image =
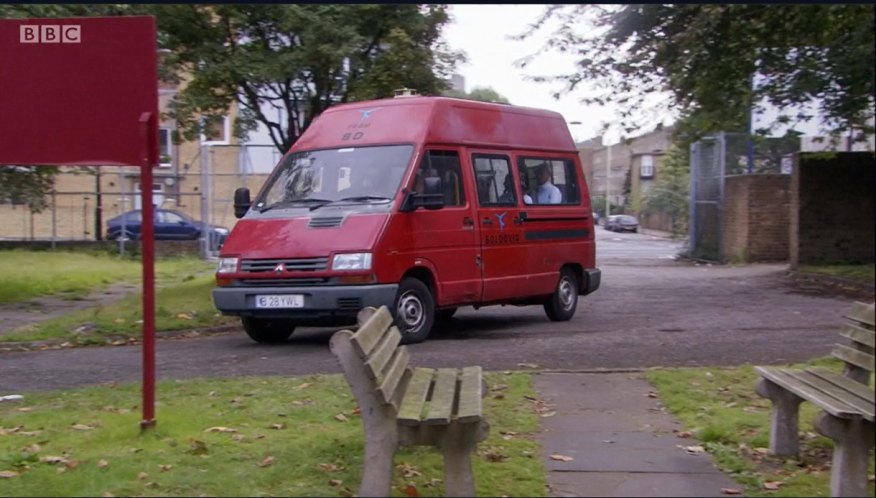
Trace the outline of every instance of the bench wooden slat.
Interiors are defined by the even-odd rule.
[[[872,372],[874,368],[874,356],[841,344],[836,344],[831,355],[843,361]]]
[[[378,343],[393,320],[391,315],[386,307],[382,307],[372,314],[368,319],[356,332],[352,338],[352,343],[354,348],[359,356],[366,359]]]
[[[457,369],[437,369],[431,398],[428,405],[426,417],[424,418],[423,422],[428,425],[448,424],[451,419],[453,411],[456,391],[456,386],[458,375]]]
[[[457,420],[463,423],[474,422],[482,419],[482,372],[481,367],[477,366],[463,368],[460,378],[459,399],[457,414]]]
[[[406,346],[402,346],[396,349],[385,372],[380,373],[376,380],[379,384],[377,390],[386,404],[393,404],[395,391],[398,386],[409,363],[409,353]]]
[[[876,327],[876,320],[874,320],[874,315],[876,315],[874,305],[860,302],[854,302],[852,312],[846,317],[861,323],[866,327],[872,328]]]
[[[435,370],[426,368],[415,368],[409,382],[399,409],[397,417],[398,423],[402,425],[415,426],[419,424],[422,419],[423,411],[434,375]]]
[[[393,325],[388,332],[383,336],[365,363],[365,367],[372,379],[377,379],[388,363],[395,349],[399,345],[401,338],[400,331]]]
[[[810,368],[805,371],[828,384],[827,389],[838,389],[846,392],[849,396],[849,404],[853,405],[861,409],[867,419],[873,422],[874,418],[874,405],[876,405],[876,391],[872,388],[841,375],[839,375],[827,370],[814,368]],[[850,400],[853,396],[856,400]]]
[[[800,397],[809,401],[815,404],[832,415],[841,418],[853,418],[860,415],[858,411],[847,404],[827,394],[796,377],[794,371],[786,369],[761,367],[755,367],[756,371],[763,377]]]
[[[845,326],[840,335],[853,341],[867,346],[872,349],[876,344],[876,332],[851,324]]]

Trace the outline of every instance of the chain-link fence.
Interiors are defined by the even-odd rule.
[[[61,168],[55,177],[54,189],[47,199],[48,206],[40,212],[32,212],[26,204],[7,201],[0,203],[0,240],[27,241],[74,241],[107,239],[109,221],[127,211],[141,208],[141,188],[138,169],[125,167],[79,168]],[[281,156],[274,146],[212,145],[194,147],[184,166],[168,168],[155,168],[152,188],[154,204],[160,209],[172,210],[205,224],[231,229],[237,221],[233,212],[233,192],[240,187],[247,187],[255,194]],[[205,234],[201,238],[201,254],[206,257],[214,257],[218,250]]]
[[[690,199],[689,256],[694,259],[713,261],[723,261],[722,246],[722,232],[725,180],[727,176],[747,174],[790,174],[790,155],[800,150],[799,138],[749,138],[748,134],[721,132],[715,135],[706,137],[691,145],[690,152]]]

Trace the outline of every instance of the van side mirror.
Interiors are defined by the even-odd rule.
[[[434,210],[441,209],[445,206],[443,194],[439,193],[431,194],[419,194],[415,192],[408,192],[405,197],[399,209],[400,212],[410,212],[422,207],[428,210]]]
[[[239,219],[243,217],[249,209],[251,204],[250,193],[248,188],[243,187],[235,190],[234,195],[234,216]]]

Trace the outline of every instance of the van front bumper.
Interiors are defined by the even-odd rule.
[[[286,318],[298,319],[303,321],[337,317],[354,318],[363,307],[393,306],[399,284],[382,284],[377,285],[314,287],[220,287],[213,289],[212,294],[215,307],[225,315]],[[303,295],[303,306],[298,308],[256,308],[256,298],[261,295]]]

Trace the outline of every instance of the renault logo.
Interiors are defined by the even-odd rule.
[[[283,263],[280,263],[275,267],[273,271],[278,274],[283,273],[281,272],[285,271],[285,268]]]

